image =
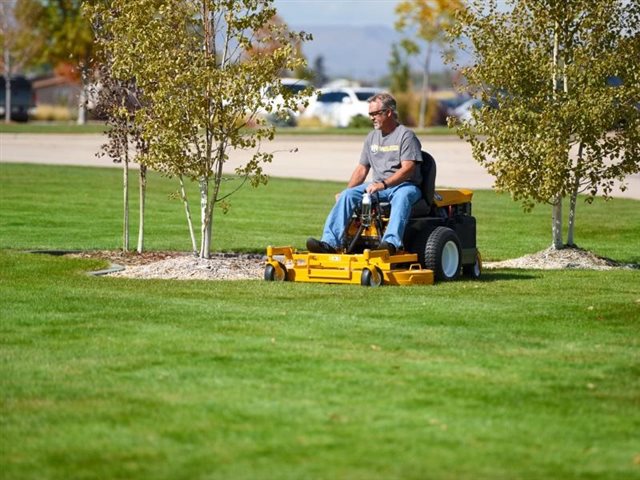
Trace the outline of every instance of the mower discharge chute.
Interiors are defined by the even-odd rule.
[[[389,219],[390,204],[377,202],[375,196],[363,199],[363,205],[354,214],[348,227],[342,251],[334,254],[298,251],[292,247],[268,247],[264,279],[270,281],[288,281],[361,284],[365,286],[431,284],[437,281],[448,281],[457,279],[461,273],[476,279],[481,275],[481,257],[476,245],[476,220],[471,214],[472,191],[464,189],[435,189],[435,162],[429,153],[422,152],[423,160],[420,164],[423,180],[421,187],[423,198],[415,205],[403,239],[405,250],[391,254],[386,250],[377,250]]]

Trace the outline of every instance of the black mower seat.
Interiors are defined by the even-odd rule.
[[[412,218],[429,216],[435,196],[435,188],[436,166],[434,158],[428,153],[422,150],[422,161],[420,164],[422,179],[421,187],[422,193],[422,197],[413,207],[411,216]]]
[[[420,166],[422,177],[421,189],[422,193],[422,197],[412,208],[411,218],[426,217],[430,215],[435,194],[435,186],[436,166],[434,158],[428,152],[422,151],[422,161],[419,166]],[[388,215],[390,210],[390,203],[384,202],[380,204],[383,214]]]

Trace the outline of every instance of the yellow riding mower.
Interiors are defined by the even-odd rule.
[[[389,220],[390,204],[375,201],[375,196],[370,204],[364,200],[360,209],[355,212],[348,227],[342,253],[313,253],[305,251],[298,251],[292,247],[268,247],[264,278],[268,281],[292,281],[330,283],[353,283],[365,286],[427,284],[432,284],[436,281],[449,281],[457,279],[462,273],[472,278],[480,278],[482,268],[481,257],[476,245],[476,221],[471,212],[472,191],[463,189],[435,189],[436,166],[433,156],[423,151],[420,167],[423,179],[421,186],[423,197],[414,207],[403,240],[406,250],[391,254],[386,250],[377,250]]]

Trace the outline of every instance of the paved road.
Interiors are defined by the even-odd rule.
[[[347,181],[360,155],[363,139],[357,136],[280,135],[272,142],[266,145],[264,150],[274,152],[274,162],[264,168],[269,175],[280,177]],[[94,166],[117,166],[107,158],[96,158],[95,154],[107,138],[101,135],[80,134],[76,135],[34,134],[0,134],[0,162],[37,163]],[[434,156],[438,167],[436,182],[438,186],[478,189],[492,188],[493,180],[472,158],[470,146],[456,137],[446,136],[425,136],[420,139],[424,148]],[[640,199],[640,174],[628,178],[628,189],[624,192],[617,190],[613,196]],[[227,168],[228,173],[250,157],[249,152],[231,152]]]

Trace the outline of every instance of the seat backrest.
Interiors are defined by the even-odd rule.
[[[422,150],[422,161],[420,164],[422,179],[421,189],[424,199],[429,207],[433,204],[435,193],[435,188],[436,166],[434,158],[428,153]]]

